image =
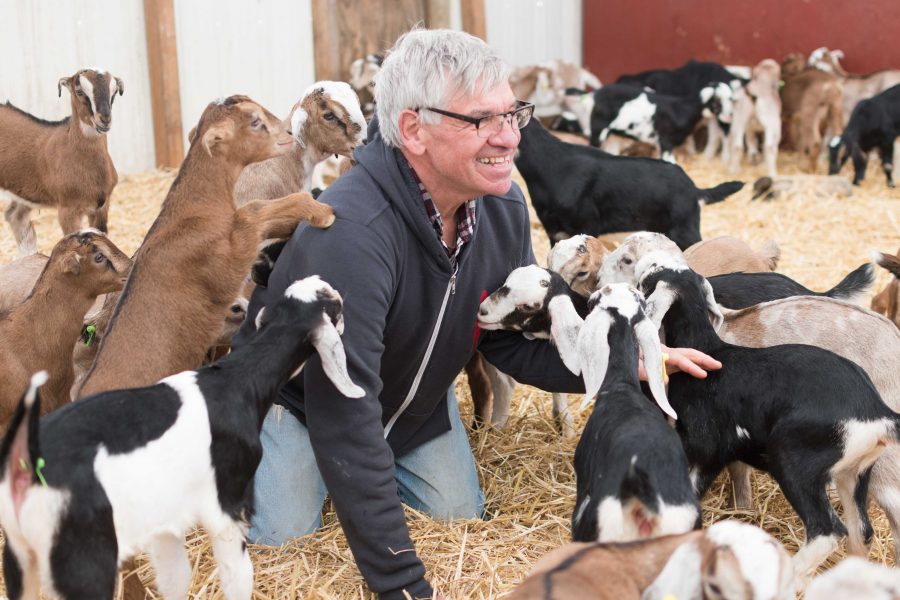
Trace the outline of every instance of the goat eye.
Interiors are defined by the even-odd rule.
[[[541,280],[539,283],[541,287],[547,288],[550,286],[550,282],[545,280]]]
[[[584,245],[580,245],[577,249],[577,253],[580,255],[585,254],[586,252],[586,248]]]
[[[334,121],[336,117],[333,113],[329,112],[324,114],[323,118],[327,121]]]
[[[583,271],[576,273],[575,278],[576,279],[583,279],[587,277],[588,273],[589,272]]]
[[[96,253],[94,257],[94,262],[99,264],[102,263],[106,260],[105,256],[101,253]]]
[[[262,120],[260,118],[256,118],[251,122],[251,126],[255,128],[259,128],[262,124]]]
[[[627,265],[628,265],[632,264],[633,260],[631,257],[625,256],[627,257],[623,257],[622,262]]]
[[[85,96],[84,92],[79,89],[77,90],[76,91],[76,95],[79,97],[83,97]]]

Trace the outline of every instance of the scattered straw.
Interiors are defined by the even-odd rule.
[[[539,557],[568,541],[575,487],[572,459],[576,440],[561,440],[552,422],[550,394],[522,385],[517,390],[507,428],[469,433],[485,494],[488,519],[439,523],[413,510],[406,510],[410,531],[434,585],[446,598],[499,598],[514,587]],[[733,177],[720,165],[695,157],[680,161],[699,187],[709,187],[730,179],[741,179],[749,185],[733,197],[703,209],[702,230],[705,237],[727,234],[740,237],[756,248],[771,237],[783,249],[779,270],[817,291],[830,288],[852,269],[867,260],[870,248],[893,252],[900,246],[900,192],[888,189],[874,160],[864,183],[851,198],[819,198],[803,189],[773,202],[750,201],[752,181],[764,174],[762,167],[746,167]],[[324,528],[316,534],[278,549],[251,546],[256,585],[255,599],[374,599],[364,585],[330,505],[323,509]],[[754,511],[731,510],[731,486],[722,474],[703,502],[705,524],[730,517],[762,526],[794,552],[803,540],[803,526],[770,478],[763,473],[753,473]],[[127,252],[132,253],[151,224],[175,175],[171,172],[150,172],[123,177],[112,198],[109,236]],[[192,598],[223,598],[207,536],[196,532],[187,540],[193,572]],[[889,526],[880,509],[871,510],[876,533],[870,559],[894,565]],[[37,220],[38,247],[47,253],[60,235],[54,211],[42,211]],[[9,263],[17,250],[7,226],[0,227],[0,263]],[[534,217],[532,236],[538,261],[545,261],[550,244]],[[462,375],[456,384],[464,421],[471,422],[472,412],[469,392]],[[781,154],[778,166],[784,174],[799,173],[795,156]],[[138,570],[145,582],[153,582],[152,569],[143,559]],[[890,279],[879,269],[878,290]],[[829,566],[844,556],[843,549],[830,557]],[[576,427],[583,426],[586,415],[576,415]],[[576,410],[578,398],[571,397],[570,408]]]

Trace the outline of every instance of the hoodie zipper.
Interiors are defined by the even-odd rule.
[[[384,439],[388,437],[395,423],[413,400],[420,384],[422,377],[430,359],[443,319],[450,297],[455,294],[456,282],[459,266],[457,261],[447,286],[440,310],[430,338],[429,343],[424,356],[410,388],[403,402],[384,428]]]

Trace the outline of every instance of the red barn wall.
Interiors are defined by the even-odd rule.
[[[779,61],[790,52],[801,52],[807,56],[815,48],[822,46],[844,50],[843,66],[851,73],[864,73],[887,67],[900,68],[900,1],[894,0],[608,0],[583,0],[583,64],[605,82],[612,82],[621,74],[653,69],[678,67],[692,57],[727,64],[753,65],[764,58],[774,58]]]

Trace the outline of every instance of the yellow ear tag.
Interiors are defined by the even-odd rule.
[[[665,353],[662,353],[662,375],[664,383],[668,383],[669,379],[666,368],[666,365],[669,358],[669,355]],[[664,598],[663,600],[677,600],[675,597],[670,595]]]
[[[677,600],[677,598],[675,595],[671,594],[666,594],[663,598],[662,600]]]

